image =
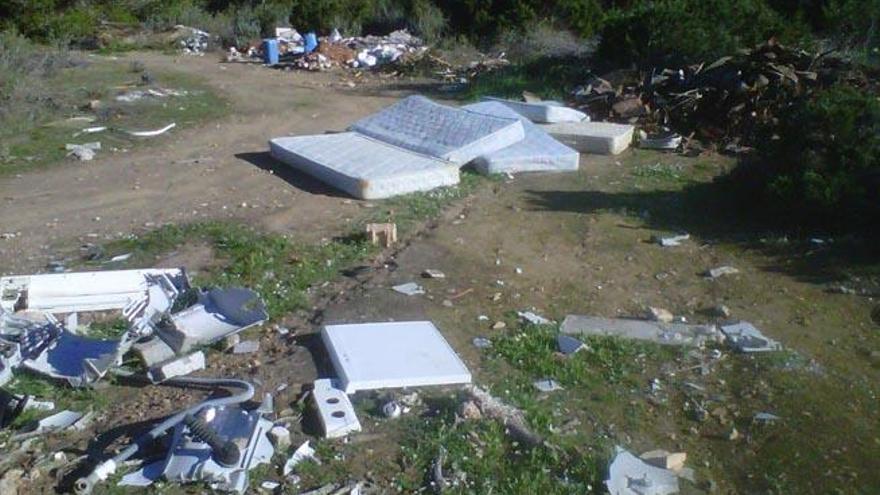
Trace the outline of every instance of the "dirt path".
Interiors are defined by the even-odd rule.
[[[364,94],[360,87],[352,88],[340,81],[341,73],[284,72],[253,65],[218,63],[217,57],[175,57],[152,53],[134,53],[118,57],[121,65],[137,59],[154,71],[178,71],[203,77],[209,86],[224,96],[232,107],[229,116],[199,128],[187,129],[156,140],[156,144],[130,153],[106,153],[89,163],[67,162],[45,170],[0,179],[0,204],[3,210],[0,232],[21,233],[13,239],[0,240],[0,272],[42,268],[51,256],[53,246],[76,239],[84,241],[116,237],[156,225],[212,218],[231,218],[257,224],[274,231],[296,234],[305,239],[317,239],[337,232],[361,208],[330,189],[302,175],[290,173],[267,155],[267,141],[270,137],[345,129],[353,120],[390,103],[396,92]]]

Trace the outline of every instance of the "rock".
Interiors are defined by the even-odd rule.
[[[267,435],[269,439],[272,443],[276,450],[285,451],[291,444],[291,436],[289,430],[283,426],[277,425],[270,429]]]
[[[500,330],[506,328],[506,323],[503,321],[497,321],[492,325],[492,329],[495,330]]]
[[[663,308],[649,307],[648,312],[648,319],[655,321],[666,323],[671,323],[674,319],[674,315],[669,311]]]
[[[23,484],[24,471],[21,469],[9,469],[0,480],[0,494],[7,495],[18,495]],[[21,493],[25,493],[23,490]]]
[[[238,343],[234,346],[232,350],[233,354],[247,354],[256,353],[259,349],[259,341],[253,340],[248,340],[246,341],[242,341]]]
[[[712,308],[711,312],[713,316],[720,318],[729,318],[733,314],[727,306],[722,304],[723,305],[718,305]]]
[[[459,408],[459,416],[467,420],[478,420],[482,418],[482,414],[479,408],[475,402],[470,400],[462,403]]]

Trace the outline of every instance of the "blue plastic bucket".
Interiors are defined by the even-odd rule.
[[[316,49],[318,45],[317,37],[314,32],[310,32],[305,34],[304,38],[305,42],[305,52],[306,54],[310,53]]]
[[[268,65],[274,65],[278,64],[279,60],[279,45],[277,39],[263,39],[263,49],[264,63]]]

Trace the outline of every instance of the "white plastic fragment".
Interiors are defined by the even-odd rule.
[[[660,245],[664,247],[675,247],[680,246],[682,242],[690,239],[690,234],[683,234],[674,236],[666,237],[655,236],[655,242]]]
[[[246,340],[238,343],[233,346],[232,351],[233,354],[251,354],[259,351],[259,341],[255,340]]]
[[[519,318],[526,322],[530,324],[537,325],[548,325],[554,322],[531,311],[518,311]]]
[[[421,295],[426,293],[423,287],[414,282],[405,283],[391,287],[395,291],[408,296]]]
[[[157,130],[145,131],[124,131],[128,134],[135,137],[152,137],[160,135],[177,126],[175,122],[170,124]]]
[[[552,379],[544,378],[533,382],[533,386],[540,392],[547,393],[564,389],[559,383]]]
[[[425,278],[438,279],[443,279],[446,277],[445,273],[439,270],[431,269],[427,269],[422,272],[422,276]]]
[[[330,379],[319,379],[314,382],[313,399],[316,405],[324,432],[325,438],[338,438],[346,436],[351,433],[362,429],[349,398],[344,391],[336,387]]]
[[[777,351],[782,349],[782,345],[778,342],[765,336],[749,322],[741,321],[740,322],[725,324],[721,326],[721,332],[723,332],[731,346],[736,350],[743,353],[760,352]]]
[[[669,495],[677,493],[679,489],[678,478],[672,471],[652,466],[625,450],[620,449],[609,467],[609,473],[606,485],[611,495]]]
[[[397,418],[401,415],[403,411],[401,405],[396,401],[390,401],[383,405],[382,409],[383,415],[387,418],[392,419]]]
[[[78,422],[82,420],[85,416],[83,413],[67,410],[65,410],[38,421],[36,428],[33,431],[33,433],[42,434],[62,430],[73,427]]]
[[[298,447],[288,459],[285,464],[282,472],[284,476],[288,476],[294,472],[296,466],[301,463],[308,460],[320,464],[320,460],[315,456],[316,450],[310,446],[310,441],[306,441]]]
[[[276,450],[281,451],[286,450],[291,444],[291,435],[289,429],[281,425],[275,425],[268,431],[267,436],[272,443]]]
[[[740,273],[737,268],[725,265],[707,270],[706,275],[710,278],[714,279],[726,275],[731,275]]]

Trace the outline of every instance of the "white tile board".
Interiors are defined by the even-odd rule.
[[[322,337],[339,378],[340,386],[347,394],[363,390],[471,383],[471,375],[464,364],[433,323],[426,321],[328,325],[322,329]]]
[[[600,154],[619,154],[632,143],[634,127],[630,125],[618,124],[603,122],[579,122],[573,123],[544,124],[539,127],[561,142],[581,152]]]
[[[447,160],[462,165],[483,154],[501,149],[524,139],[524,131],[519,119],[498,117],[471,112],[465,109],[441,105],[421,96],[410,96],[374,114],[355,122],[349,129],[378,140],[420,153]]]
[[[459,169],[454,164],[397,147],[356,133],[347,132],[334,134],[274,138],[269,143],[272,156],[286,164],[355,197],[365,199],[379,199],[419,191],[427,191],[438,187],[454,185],[459,182]]]
[[[531,122],[503,104],[498,102],[486,101],[462,107],[472,111],[487,114],[520,119],[525,132],[525,139],[506,148],[479,156],[472,162],[477,171],[484,174],[511,173],[539,171],[573,171],[578,169],[580,153],[559,142]]]

